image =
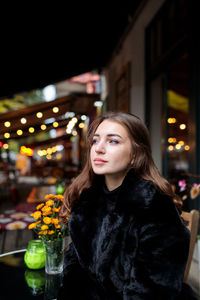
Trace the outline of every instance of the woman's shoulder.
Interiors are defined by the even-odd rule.
[[[166,214],[173,211],[176,215],[177,211],[176,206],[173,201],[172,197],[166,194],[162,191],[160,189],[155,183],[150,180],[139,178],[130,178],[122,190],[120,200],[122,208],[123,204],[131,212],[137,213],[141,212],[142,214],[146,212],[149,213],[155,213]]]

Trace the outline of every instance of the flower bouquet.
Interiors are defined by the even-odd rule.
[[[43,240],[46,250],[46,258],[45,269],[46,273],[51,274],[57,274],[63,272],[64,248],[64,238],[68,231],[67,225],[61,224],[58,217],[62,202],[64,197],[61,195],[56,195],[50,194],[45,196],[45,201],[37,206],[35,211],[31,215],[35,220],[35,222],[29,225],[28,229],[33,229],[36,234],[37,234],[39,238]]]

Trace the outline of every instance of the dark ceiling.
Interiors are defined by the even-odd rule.
[[[25,6],[23,3],[23,8],[15,7],[5,9],[5,13],[2,9],[0,14],[5,17],[1,20],[0,29],[1,33],[0,62],[0,99],[7,97],[12,97],[13,94],[38,88],[41,88],[49,84],[64,80],[79,74],[96,69],[100,72],[109,60],[120,39],[139,5],[142,0],[133,0],[128,3],[115,3],[113,7],[109,7],[101,2],[92,2],[90,5],[76,2],[68,7],[67,1],[64,7],[60,4],[51,4],[47,2],[46,6],[42,7]]]

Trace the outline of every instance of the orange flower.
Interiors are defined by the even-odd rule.
[[[40,230],[39,235],[47,235],[47,230],[43,230],[45,231],[41,231]]]
[[[42,225],[41,228],[41,230],[47,230],[48,228],[48,226],[46,225]]]
[[[47,216],[53,214],[53,212],[51,211],[47,212],[43,212],[43,216]]]
[[[62,195],[56,195],[56,198],[59,200],[63,201],[64,200],[64,196]]]
[[[36,227],[37,225],[37,223],[31,223],[28,227],[28,229],[32,229]]]
[[[57,225],[59,222],[58,218],[54,218],[51,220],[52,224]]]
[[[65,227],[61,225],[58,216],[58,214],[61,209],[61,203],[64,199],[63,195],[56,195],[50,194],[45,196],[45,199],[43,203],[39,204],[36,208],[37,210],[31,214],[36,220],[34,223],[29,225],[29,229],[33,229],[38,234],[39,238],[43,239],[44,240],[53,240],[62,236],[64,237],[66,233]],[[67,219],[68,220],[69,216]]]
[[[36,208],[38,210],[45,205],[43,204],[45,203],[43,203],[39,204]]]
[[[53,230],[49,230],[51,231],[48,231],[49,236],[50,235],[54,234],[55,231]]]
[[[37,211],[35,212],[29,216],[33,216],[33,218],[37,220],[38,219],[41,217],[41,211]]]
[[[59,212],[61,208],[61,206],[57,207],[59,208],[54,207],[52,208],[53,212]]]
[[[51,223],[51,218],[47,217],[44,217],[43,220],[44,223],[48,225],[49,224]]]
[[[47,199],[55,198],[55,195],[51,194],[47,195],[46,194],[45,199]]]
[[[55,228],[58,229],[62,227],[58,224],[59,225],[55,224]]]
[[[51,207],[49,206],[44,206],[42,209],[43,212],[47,212],[51,211]]]
[[[47,206],[53,206],[54,205],[54,201],[52,200],[48,200],[46,203]]]

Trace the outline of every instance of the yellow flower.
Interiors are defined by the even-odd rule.
[[[61,226],[56,224],[55,225],[56,230],[57,229],[61,228]]]
[[[61,208],[61,206],[57,207],[59,208],[54,207],[51,209],[55,212],[59,212]]]
[[[47,217],[44,217],[43,220],[44,223],[48,225],[49,224],[51,223],[51,218]]]
[[[64,200],[64,196],[62,195],[56,195],[56,198],[59,200],[63,201]]]
[[[35,223],[31,223],[28,227],[28,229],[32,229],[36,227],[37,226],[37,222]]]
[[[41,230],[45,230],[49,228],[48,227],[47,225],[42,225],[41,228]]]
[[[47,195],[46,194],[45,199],[47,199],[55,198],[55,195],[51,194]]]
[[[44,206],[42,209],[43,212],[47,212],[51,211],[51,207],[49,206]]]
[[[59,222],[58,218],[54,218],[51,220],[52,224],[57,225]]]
[[[55,233],[55,231],[53,230],[51,230],[47,232],[49,233],[47,234],[51,235]]]
[[[36,208],[38,210],[45,205],[43,204],[45,203],[43,203],[39,204]]]
[[[46,203],[47,206],[53,206],[54,205],[54,201],[52,200],[48,200]]]
[[[43,230],[45,231],[41,231],[40,230],[39,235],[47,235],[47,230]]]
[[[41,217],[41,211],[37,211],[35,212],[29,216],[33,216],[33,218],[37,220],[38,219]]]
[[[47,212],[43,212],[43,216],[46,216],[52,214],[54,213],[51,211]]]

